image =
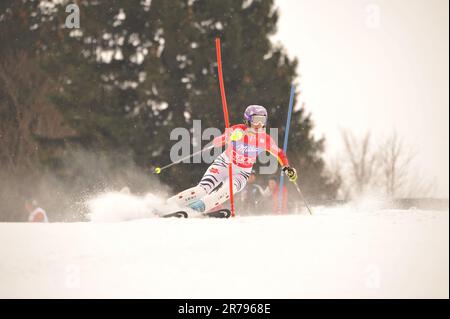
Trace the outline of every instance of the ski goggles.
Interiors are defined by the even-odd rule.
[[[265,117],[267,116],[259,115],[253,115],[251,118],[251,123],[254,124],[258,124],[258,123],[262,125],[266,125],[267,118]]]

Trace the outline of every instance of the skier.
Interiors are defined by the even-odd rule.
[[[209,167],[197,186],[187,189],[168,199],[166,203],[179,205],[178,206],[183,209],[189,208],[196,212],[204,213],[212,210],[226,201],[230,198],[229,186],[228,165],[232,160],[232,167],[233,193],[238,193],[245,187],[253,166],[259,153],[267,151],[277,158],[283,170],[291,181],[297,180],[297,173],[295,169],[289,166],[289,162],[283,150],[279,148],[271,137],[265,131],[267,120],[267,111],[263,106],[257,105],[251,105],[246,108],[244,115],[244,124],[240,124],[232,126],[229,131],[218,137],[213,140],[213,146],[218,147],[227,146],[224,152],[217,157]]]

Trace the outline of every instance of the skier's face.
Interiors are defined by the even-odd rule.
[[[252,123],[251,127],[256,131],[263,131],[264,129],[264,125],[258,122],[259,123]]]
[[[266,118],[265,116],[255,115],[253,117],[252,115],[251,127],[256,131],[263,131],[265,127],[266,123]]]

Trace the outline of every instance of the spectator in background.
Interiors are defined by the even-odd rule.
[[[239,200],[241,204],[242,209],[245,215],[249,215],[254,214],[258,212],[258,208],[260,201],[263,196],[264,191],[262,187],[256,183],[256,174],[253,169],[251,173],[247,182],[247,187],[242,190],[239,194]]]
[[[279,193],[279,189],[278,178],[274,176],[269,179],[268,186],[264,192],[265,197],[270,197],[272,201],[272,213],[275,214],[287,214],[287,189],[285,185],[283,188],[282,193],[281,206],[280,204]]]
[[[36,201],[37,200],[27,200],[25,203],[25,208],[29,214],[28,221],[29,222],[33,222],[48,223],[48,219],[46,213],[43,209],[39,207]]]

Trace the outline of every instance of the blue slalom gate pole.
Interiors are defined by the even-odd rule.
[[[283,150],[285,154],[287,153],[288,141],[289,131],[292,113],[294,99],[295,93],[295,87],[293,84],[291,87],[289,105],[287,120],[285,128],[285,133],[284,137]],[[283,196],[284,178],[284,174],[281,170],[279,186],[279,191],[278,206],[280,211],[282,210],[283,202]]]

